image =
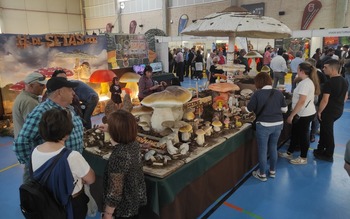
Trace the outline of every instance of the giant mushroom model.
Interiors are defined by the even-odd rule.
[[[109,87],[108,82],[111,82],[115,76],[116,76],[114,72],[109,70],[95,70],[91,75],[89,81],[93,83],[101,83],[101,92],[99,92],[103,95],[106,95],[108,92]]]
[[[285,24],[273,18],[269,17],[252,14],[245,9],[237,6],[232,6],[221,12],[214,13],[206,16],[204,18],[198,19],[194,22],[186,27],[181,33],[183,34],[197,36],[229,37],[229,42],[227,56],[227,63],[233,63],[234,42],[236,37],[261,38],[271,39],[282,38],[289,38],[292,32]]]
[[[162,131],[166,128],[162,126],[162,122],[167,121],[172,121],[181,120],[183,112],[182,108],[184,103],[188,102],[192,97],[192,93],[186,89],[179,86],[168,86],[165,90],[152,94],[144,98],[140,103],[145,106],[152,107],[154,111],[151,118],[151,125],[153,129],[158,132]]]
[[[138,84],[137,84],[140,78],[140,75],[137,74],[132,72],[127,72],[122,75],[119,81],[122,83],[126,83],[126,84],[125,88],[129,88],[131,91],[130,95],[131,99],[137,98],[138,94]]]
[[[255,60],[257,58],[262,58],[263,56],[259,53],[256,51],[251,51],[247,53],[244,57],[249,59],[250,57],[251,61],[250,68],[251,68],[248,74],[250,76],[255,77],[257,73],[258,73],[256,68],[257,66],[257,64]]]

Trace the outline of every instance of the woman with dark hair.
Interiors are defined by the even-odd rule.
[[[104,211],[102,217],[103,219],[116,218],[114,219],[123,218],[138,218],[139,211],[140,207],[145,206],[147,201],[146,194],[146,188],[140,151],[140,144],[136,141],[137,131],[137,124],[134,116],[130,113],[123,110],[118,110],[108,116],[107,125],[101,127],[103,131],[108,131],[111,137],[111,143],[115,148],[110,157],[105,170],[104,179]]]
[[[119,83],[119,79],[118,77],[114,77],[112,81],[112,85],[111,85],[109,90],[111,93],[111,99],[116,105],[118,110],[119,109],[120,109],[122,105],[121,93],[122,93],[121,87]]]
[[[290,164],[307,164],[307,155],[309,146],[309,142],[310,124],[315,116],[316,112],[314,101],[314,96],[320,94],[320,86],[316,68],[311,64],[307,62],[304,62],[299,64],[297,72],[298,76],[301,80],[297,85],[293,93],[292,102],[292,111],[287,119],[287,123],[292,124],[291,139],[290,144],[288,149],[285,153],[280,152],[278,156],[290,159]],[[299,157],[293,159],[293,153],[298,145],[300,148],[301,152]]]
[[[161,91],[164,90],[167,85],[168,84],[164,81],[161,81],[160,84],[152,79],[153,70],[151,66],[147,65],[144,69],[143,74],[139,80],[138,85],[139,89],[139,93],[138,95],[139,101],[141,101],[147,96],[155,92]]]
[[[95,174],[83,157],[79,152],[67,150],[66,155],[61,157],[53,169],[46,183],[46,185],[54,196],[67,209],[67,218],[81,219],[85,219],[88,209],[87,204],[89,200],[88,196],[84,192],[84,184],[92,184],[95,180]],[[65,148],[65,141],[69,136],[73,128],[72,118],[70,112],[66,110],[53,108],[44,113],[39,124],[39,132],[41,136],[45,141],[44,143],[39,145],[33,150],[31,158],[32,160],[33,177],[43,175],[43,169],[50,162],[52,162],[52,158],[62,152]],[[67,170],[69,171],[70,175],[68,174]]]
[[[267,179],[266,175],[267,169],[267,153],[270,157],[269,162],[270,162],[269,173],[270,177],[274,178],[276,173],[277,155],[277,144],[283,125],[283,117],[282,113],[287,111],[287,106],[284,97],[282,93],[272,88],[272,80],[268,73],[264,72],[260,72],[254,79],[257,90],[252,96],[246,108],[242,106],[242,110],[248,112],[254,112],[257,116],[256,121],[256,135],[258,147],[259,170],[253,172],[254,177],[262,181],[266,181]]]

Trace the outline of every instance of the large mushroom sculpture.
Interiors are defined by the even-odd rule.
[[[137,98],[138,94],[138,84],[137,84],[140,78],[140,75],[137,74],[132,72],[127,72],[122,75],[119,81],[122,83],[126,83],[125,88],[129,88],[131,91],[130,95],[131,99]]]
[[[109,87],[108,82],[112,81],[115,76],[116,76],[114,72],[109,70],[95,70],[91,75],[89,81],[93,83],[101,83],[101,92],[99,92],[103,95],[106,95],[108,92]]]
[[[145,106],[152,107],[154,111],[151,118],[151,126],[155,131],[160,132],[166,128],[161,124],[165,121],[170,121],[181,120],[183,112],[182,110],[183,104],[189,101],[192,97],[192,93],[186,89],[182,87],[178,86],[168,86],[165,90],[152,94],[144,98],[140,103]],[[175,111],[178,115],[174,115]]]

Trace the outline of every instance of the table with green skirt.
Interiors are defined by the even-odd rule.
[[[145,179],[147,188],[147,206],[140,212],[141,218],[158,218],[175,219],[196,218],[223,194],[236,185],[243,176],[258,163],[258,159],[255,135],[249,125],[225,140],[225,141],[199,157],[182,166],[174,172],[164,178],[159,178],[145,175]],[[91,192],[99,206],[99,210],[102,210],[102,198],[103,188],[102,181],[104,169],[108,161],[99,156],[84,150],[83,155],[95,172],[97,176],[97,180],[91,187]]]

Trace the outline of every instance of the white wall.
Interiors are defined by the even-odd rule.
[[[53,33],[68,33],[83,32],[84,28],[83,23],[83,16],[81,10],[80,0],[1,0],[0,3],[1,10],[0,15],[0,27],[2,33],[38,34]]]

